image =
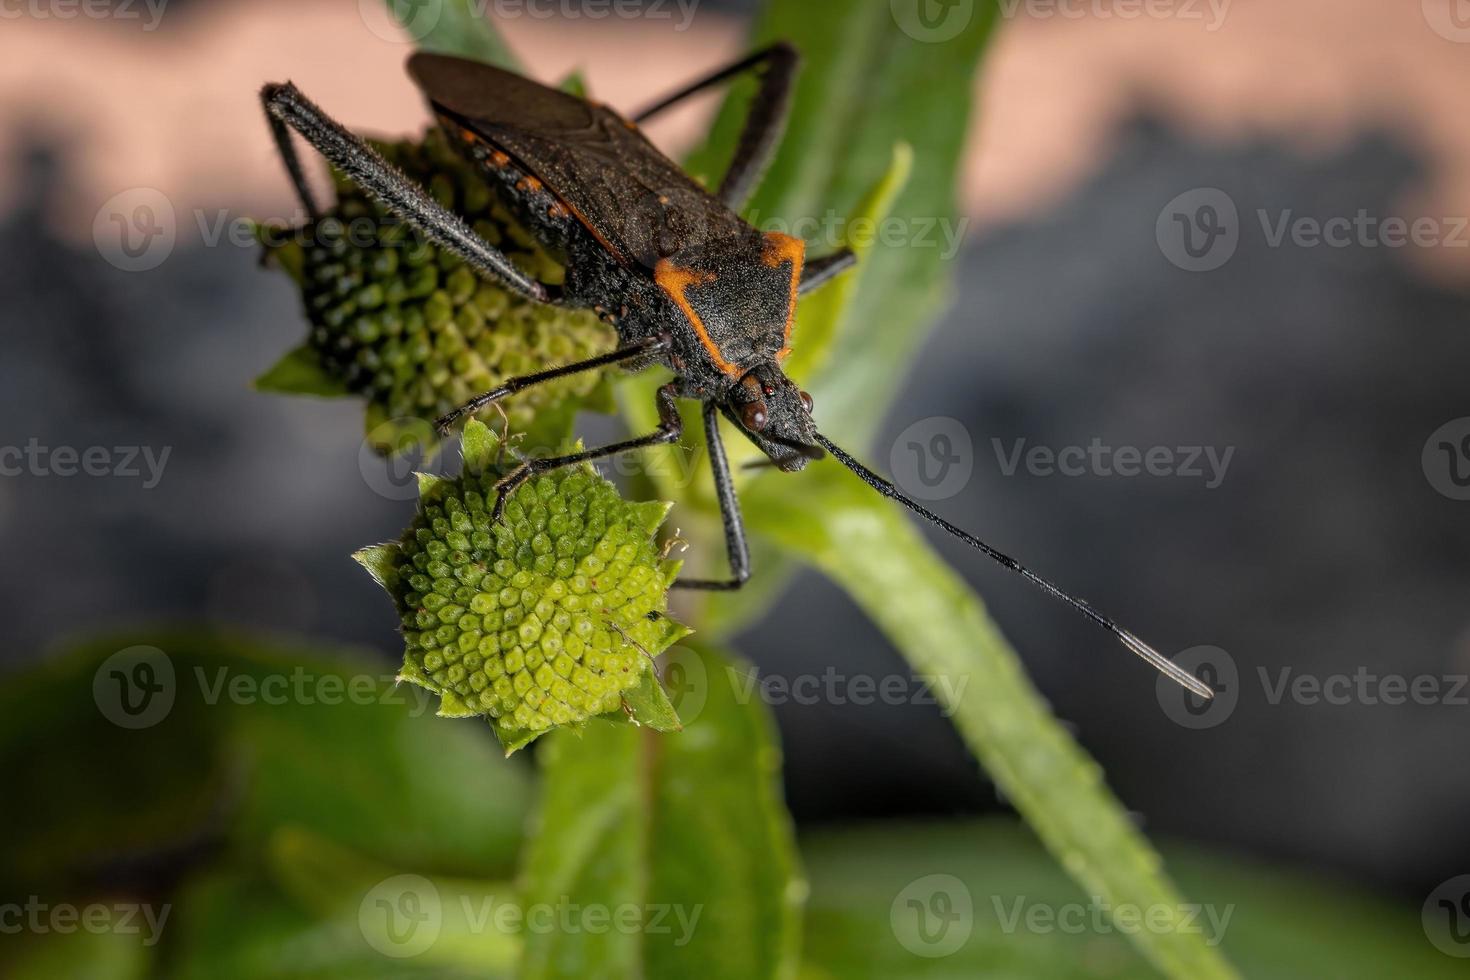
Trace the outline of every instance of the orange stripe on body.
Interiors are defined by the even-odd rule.
[[[702,320],[688,300],[686,291],[690,286],[707,284],[717,279],[716,273],[680,268],[665,257],[656,264],[654,275],[655,281],[675,302],[689,321],[702,345],[720,371],[731,377],[739,376],[742,372],[740,367],[726,359],[719,347],[710,336]]]
[[[776,354],[777,361],[784,361],[791,352],[790,340],[794,325],[799,287],[804,266],[805,243],[801,240],[778,232],[771,232],[764,235],[765,247],[762,259],[768,267],[775,268],[788,261],[792,263],[792,275],[789,300],[782,347]]]

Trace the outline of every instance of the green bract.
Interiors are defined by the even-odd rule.
[[[261,389],[323,395],[361,394],[369,400],[368,432],[381,452],[402,448],[402,433],[418,441],[433,438],[427,426],[410,424],[415,419],[433,419],[511,377],[590,357],[616,346],[616,332],[591,313],[557,309],[532,302],[480,278],[459,259],[428,242],[419,232],[389,215],[348,179],[334,172],[337,203],[322,219],[289,229],[260,227],[268,255],[291,274],[300,287],[311,328],[307,341],[256,382]],[[432,129],[423,140],[373,144],[391,162],[423,184],[437,201],[466,218],[475,230],[538,280],[559,285],[565,271],[516,223],[479,174],[448,145],[442,133]],[[586,400],[601,393],[602,372],[591,371],[540,385],[500,402],[514,428],[543,444],[561,440],[565,421]]]
[[[483,423],[471,420],[464,429],[464,471],[455,479],[421,475],[419,513],[399,542],[365,549],[355,556],[393,596],[402,618],[406,649],[401,678],[440,694],[442,716],[486,715],[510,752],[553,727],[579,726],[598,714],[628,719],[663,731],[680,726],[653,670],[652,659],[690,631],[665,616],[668,587],[680,564],[663,558],[654,536],[671,506],[663,502],[629,503],[589,466],[568,468],[533,478],[510,495],[499,522],[492,523],[496,483],[517,460],[501,461],[501,443]]]

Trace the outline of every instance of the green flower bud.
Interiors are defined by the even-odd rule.
[[[657,680],[651,660],[690,631],[666,617],[667,591],[680,565],[664,558],[654,539],[670,505],[661,502],[629,503],[588,465],[563,469],[530,479],[508,498],[500,520],[492,523],[497,482],[517,460],[503,462],[500,442],[485,424],[471,420],[464,430],[464,472],[454,479],[421,474],[419,513],[398,542],[365,549],[355,556],[393,596],[401,618],[406,650],[401,678],[440,694],[442,716],[485,715],[510,752],[553,727],[580,726],[593,716],[608,715],[667,731],[679,723]]]
[[[383,427],[390,420],[436,418],[515,375],[591,357],[616,347],[616,332],[590,312],[546,308],[478,277],[467,265],[392,216],[343,175],[334,172],[337,205],[319,220],[295,229],[261,229],[268,256],[296,280],[311,327],[307,341],[256,382],[264,390],[325,395],[359,394],[369,400],[368,431],[382,453],[404,448],[398,438],[404,430],[422,439],[431,437],[426,426]],[[434,128],[420,141],[373,143],[386,159],[425,187],[436,200],[458,213],[529,275],[545,283],[563,283],[566,273],[515,221],[480,174]],[[557,429],[536,426],[539,419],[559,426],[576,408],[610,409],[602,372],[590,371],[535,386],[500,402],[514,430],[539,441],[562,438]]]

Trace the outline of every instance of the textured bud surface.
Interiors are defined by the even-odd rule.
[[[339,387],[369,399],[369,432],[388,419],[435,418],[511,377],[588,358],[616,346],[616,332],[591,313],[564,310],[534,303],[479,277],[462,261],[427,241],[420,233],[392,217],[348,179],[334,173],[337,205],[319,220],[293,230],[263,229],[268,252],[297,279],[311,327],[307,344],[292,356],[307,357]],[[479,235],[505,252],[518,266],[543,283],[558,284],[565,271],[516,223],[472,165],[460,157],[436,128],[418,142],[373,143],[385,158],[421,184],[441,204],[464,217]],[[530,431],[536,418],[596,392],[603,375],[595,370],[536,386],[501,402],[515,431]],[[275,388],[268,373],[261,387]]]
[[[403,678],[441,694],[443,715],[486,715],[509,746],[521,732],[533,734],[626,709],[629,694],[654,682],[651,659],[689,631],[665,616],[668,585],[679,566],[663,558],[654,537],[668,510],[666,503],[627,503],[613,485],[586,466],[556,471],[530,480],[511,495],[499,522],[491,523],[499,476],[497,440],[481,422],[470,422],[465,429],[465,472],[457,478],[422,477],[419,513],[398,543],[365,550],[357,556],[392,594],[400,611],[406,644]]]

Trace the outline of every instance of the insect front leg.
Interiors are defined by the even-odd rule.
[[[836,252],[809,261],[805,264],[798,290],[798,295],[804,295],[818,288],[856,264],[857,260],[856,255],[848,248],[843,248]]]
[[[706,444],[726,538],[727,555],[732,578],[727,580],[678,579],[671,585],[676,588],[711,591],[734,591],[739,589],[749,580],[751,572],[749,552],[742,517],[729,466],[718,429],[718,410],[712,402],[705,402],[703,414]]]
[[[561,294],[528,276],[498,249],[473,232],[462,218],[437,203],[416,183],[397,170],[363,140],[332,119],[290,83],[267,85],[260,92],[276,143],[299,196],[313,217],[321,214],[305,180],[286,127],[297,131],[334,166],[363,188],[393,214],[419,229],[434,243],[460,257],[482,275],[531,300],[546,303],[555,302]]]
[[[527,481],[537,475],[590,461],[612,457],[643,448],[677,442],[682,434],[683,427],[676,401],[676,384],[670,383],[660,388],[657,393],[657,404],[660,423],[657,429],[648,435],[576,453],[555,457],[525,460],[496,484],[497,497],[492,516],[492,523],[497,522],[510,495]]]

